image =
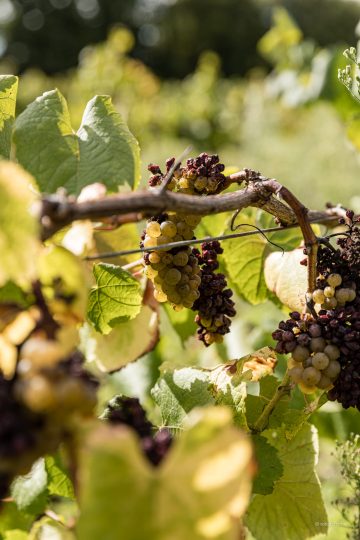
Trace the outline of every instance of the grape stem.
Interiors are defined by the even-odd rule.
[[[289,394],[294,384],[290,382],[290,377],[287,370],[282,380],[276,390],[273,396],[264,408],[262,412],[252,427],[252,431],[257,433],[263,431],[267,426],[271,415],[275,408],[279,402],[284,396]]]

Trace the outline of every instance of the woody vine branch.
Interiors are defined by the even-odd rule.
[[[77,220],[87,220],[100,221],[110,219],[114,226],[119,226],[124,223],[135,222],[152,215],[167,211],[175,211],[200,215],[208,215],[231,211],[239,211],[248,207],[261,208],[275,217],[280,226],[284,227],[296,224],[301,228],[308,255],[308,289],[311,293],[315,288],[316,270],[316,258],[318,241],[309,223],[328,223],[332,216],[336,224],[339,214],[338,209],[319,211],[308,210],[291,192],[276,180],[267,178],[250,169],[245,169],[226,178],[228,188],[231,184],[246,185],[241,189],[228,193],[203,197],[181,194],[162,189],[142,190],[105,197],[96,201],[78,202],[73,198],[57,194],[43,197],[41,212],[41,238],[47,240],[59,230]]]

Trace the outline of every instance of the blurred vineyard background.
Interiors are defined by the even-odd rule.
[[[79,126],[86,102],[96,94],[109,94],[141,144],[145,185],[147,162],[162,164],[167,157],[180,154],[190,143],[194,152],[207,151],[219,153],[221,161],[234,168],[251,167],[286,184],[311,208],[321,209],[326,202],[341,203],[360,211],[359,172],[360,130],[358,126],[359,105],[338,81],[337,71],[347,63],[342,53],[347,46],[355,46],[360,36],[360,1],[354,0],[108,0],[0,0],[0,72],[20,74],[19,111],[44,92],[57,86],[67,99],[73,126]],[[113,378],[114,388],[130,395],[139,394],[145,403],[150,388],[157,376],[159,360],[191,365],[211,365],[225,358],[240,356],[271,341],[270,334],[284,314],[272,305],[247,307],[238,300],[239,316],[225,345],[211,351],[181,342],[191,334],[189,319],[177,319],[178,335],[174,334],[165,316],[162,323],[167,330],[155,352],[123,370]],[[359,427],[358,414],[341,410],[332,404],[319,413],[315,421],[320,432],[322,459],[319,466],[331,521],[340,522],[342,517],[331,503],[347,489],[340,477],[339,466],[330,452],[334,439],[342,440]],[[331,527],[327,539],[345,539],[346,527]]]

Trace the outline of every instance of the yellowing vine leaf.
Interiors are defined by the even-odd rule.
[[[244,513],[250,497],[252,478],[255,472],[252,449],[249,438],[232,425],[232,418],[229,410],[222,408],[208,408],[195,411],[189,418],[189,423],[173,445],[163,462],[157,467],[153,467],[141,453],[138,440],[133,431],[123,426],[115,427],[99,426],[89,437],[79,461],[80,517],[78,528],[78,540],[117,540],[121,538],[128,540],[203,540],[211,538],[220,540],[231,540],[240,536],[240,518]]]
[[[152,310],[149,306],[143,305],[139,314],[133,319],[119,324],[107,334],[101,334],[97,332],[89,325],[85,324],[81,331],[82,342],[86,358],[89,362],[94,361],[101,370],[107,372],[115,371],[136,360],[154,348],[159,338],[159,326],[158,313]]]
[[[277,252],[273,252],[266,258],[264,271],[266,284],[269,289],[274,292],[281,302],[292,310],[301,311],[305,305],[305,295],[307,288],[307,268],[299,263],[304,259],[303,248],[299,248],[292,251],[283,253]]]
[[[0,286],[4,285],[7,281],[12,280],[22,285],[29,283],[36,275],[35,271],[38,247],[38,221],[31,211],[36,199],[33,178],[19,166],[11,162],[1,161],[0,166],[0,248],[1,257],[0,266]]]

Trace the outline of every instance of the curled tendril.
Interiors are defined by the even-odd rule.
[[[231,221],[230,226],[231,231],[235,231],[242,227],[246,226],[251,227],[257,230],[264,238],[267,242],[277,248],[284,254],[285,251],[283,247],[271,241],[262,230],[262,229],[258,227],[255,225],[247,223],[239,224],[235,226],[235,221],[241,210],[237,210],[232,217]]]

